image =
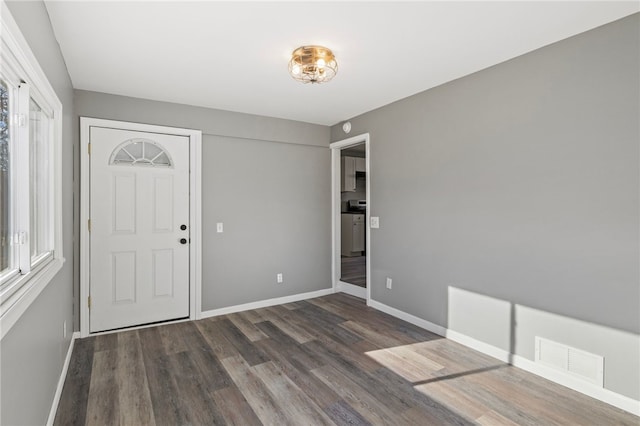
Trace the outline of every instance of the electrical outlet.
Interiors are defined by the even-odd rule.
[[[386,279],[386,288],[388,289],[392,289],[392,279],[388,277]]]
[[[283,275],[282,273],[278,273],[277,276],[277,283],[282,283],[283,281]]]
[[[66,321],[64,321],[63,324],[63,338],[66,338],[67,334],[67,330]]]
[[[216,225],[217,233],[223,233],[223,223],[217,223]]]

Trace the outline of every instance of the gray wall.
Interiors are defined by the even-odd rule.
[[[447,294],[452,287],[587,323],[631,336],[636,341],[640,329],[639,246],[639,15],[637,14],[351,119],[353,129],[349,136],[369,132],[371,136],[371,215],[380,216],[380,229],[372,230],[372,296],[375,300],[446,327],[453,308]],[[635,352],[625,353],[608,338],[598,335],[589,351],[607,353],[605,387],[634,398],[640,398],[637,344]],[[532,359],[531,343],[512,342],[508,348]],[[482,341],[487,341],[481,328],[471,325],[464,333]],[[559,328],[554,338],[571,344],[571,330]],[[346,138],[339,124],[332,127],[332,141]],[[394,278],[393,290],[385,290],[384,281],[386,276]],[[478,317],[483,311],[470,308],[466,315]]]
[[[330,206],[330,171],[329,150],[325,148],[218,137],[207,137],[202,161],[208,162],[203,174],[203,188],[206,193],[203,197],[203,277],[203,309],[211,309],[331,287],[330,245],[331,241]],[[216,222],[224,222],[224,234],[216,234]],[[283,284],[276,284],[276,275],[283,272]]]
[[[1,407],[0,422],[4,425],[30,425],[45,424],[49,412],[57,384],[70,341],[72,328],[72,291],[73,249],[72,245],[73,185],[72,151],[74,118],[73,113],[73,93],[71,83],[44,5],[41,1],[28,2],[7,2],[10,11],[57,94],[63,105],[63,170],[62,174],[63,230],[63,248],[66,261],[63,268],[3,339],[0,345],[0,365]],[[62,325],[66,320],[68,331],[66,340],[62,335]]]
[[[331,288],[330,244],[331,240],[329,127],[273,118],[76,90],[75,95],[75,110],[78,116],[84,116],[198,129],[203,131],[202,166],[203,269],[202,310],[208,310],[323,289]],[[216,233],[216,222],[224,222],[224,233]],[[276,273],[283,273],[284,283],[276,284]]]

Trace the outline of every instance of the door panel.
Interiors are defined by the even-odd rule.
[[[115,252],[111,253],[111,258],[112,274],[111,278],[112,298],[111,302],[115,304],[131,303],[135,303],[136,299],[136,251],[127,251],[125,252]]]
[[[154,220],[153,225],[153,229],[154,233],[173,232],[174,228],[173,223],[173,209],[172,207],[174,203],[173,184],[173,176],[167,175],[155,175],[153,181],[153,192],[154,196],[153,207],[153,216]]]
[[[113,190],[112,195],[113,219],[113,223],[112,234],[135,234],[136,214],[136,177],[134,173],[114,173],[112,179],[113,179],[112,186]]]
[[[94,332],[154,322],[189,317],[189,137],[97,127],[90,127],[91,152],[90,163],[90,215],[91,221],[90,244],[90,331]],[[185,239],[188,244],[181,244],[180,239]],[[179,227],[187,224],[186,231]]]
[[[153,250],[152,255],[153,291],[154,297],[171,297],[173,294],[174,281],[173,266],[173,250],[163,249],[158,250]]]

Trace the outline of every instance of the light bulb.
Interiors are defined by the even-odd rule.
[[[317,60],[316,65],[320,68],[324,68],[326,64],[326,61],[325,63],[324,59],[321,58]]]
[[[293,74],[298,75],[300,72],[300,67],[297,65],[295,65],[292,69]]]

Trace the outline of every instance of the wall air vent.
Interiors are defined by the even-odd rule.
[[[560,371],[572,377],[581,379],[598,386],[603,387],[604,375],[604,357],[593,354],[562,344],[536,336],[535,339],[535,361],[546,366]]]

